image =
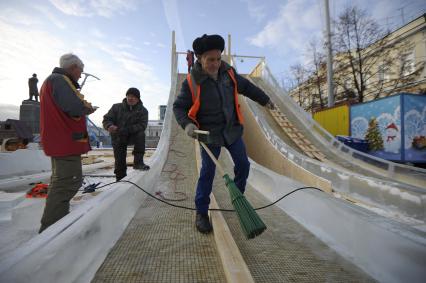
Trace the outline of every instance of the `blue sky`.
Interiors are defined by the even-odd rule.
[[[59,57],[64,53],[73,52],[85,62],[85,71],[100,77],[100,82],[89,79],[82,91],[88,100],[100,107],[90,118],[98,125],[111,105],[121,101],[128,87],[138,87],[142,92],[142,100],[150,113],[150,119],[158,119],[158,105],[166,104],[170,88],[170,51],[172,30],[176,31],[177,47],[180,52],[192,47],[192,41],[200,35],[217,33],[226,38],[229,33],[232,37],[232,53],[241,55],[266,56],[267,63],[278,80],[286,78],[289,66],[298,62],[305,62],[306,46],[313,36],[320,40],[324,25],[323,0],[290,0],[286,1],[270,0],[180,0],[111,0],[52,0],[48,1],[2,0],[0,6],[0,120],[18,117],[18,108],[23,99],[28,99],[27,79],[34,73],[38,74],[40,87],[43,81],[58,64]],[[396,0],[330,0],[331,15],[336,16],[346,6],[353,3],[368,11],[379,23],[392,29],[402,24],[402,17],[407,21],[426,12],[426,2],[419,0],[406,1]],[[258,62],[251,60],[246,60],[237,64],[238,71],[245,72]],[[180,56],[180,70],[185,71],[185,58]]]

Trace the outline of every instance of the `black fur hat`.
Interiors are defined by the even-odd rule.
[[[196,55],[200,55],[207,51],[212,50],[219,50],[223,52],[225,44],[225,42],[223,38],[219,35],[209,35],[205,34],[201,37],[196,38],[193,42],[193,48],[194,52]]]
[[[126,96],[130,94],[134,95],[135,96],[139,99],[140,99],[140,91],[136,88],[132,87],[128,89],[126,93]]]

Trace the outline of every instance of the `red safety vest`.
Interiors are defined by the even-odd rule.
[[[196,118],[200,107],[200,99],[201,87],[200,85],[195,83],[193,86],[193,82],[190,74],[187,74],[187,79],[192,96],[192,102],[193,104],[191,108],[189,109],[188,116],[192,121],[194,121],[198,128],[200,126]],[[240,124],[242,125],[244,121],[243,116],[241,112],[240,107],[238,100],[238,94],[237,83],[236,81],[234,72],[232,68],[231,68],[227,71],[230,77],[234,84],[234,98],[236,110],[237,118]],[[196,93],[194,93],[194,87],[195,85],[196,89]]]
[[[76,139],[73,135],[73,133],[87,133],[86,118],[84,114],[80,119],[72,118],[62,111],[56,104],[53,99],[52,92],[52,83],[48,78],[43,84],[40,91],[40,134],[44,152],[47,156],[56,157],[60,157],[74,155],[78,155],[86,153],[91,149],[87,138]]]

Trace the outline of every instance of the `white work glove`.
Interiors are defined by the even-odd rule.
[[[190,123],[185,126],[185,133],[190,137],[196,139],[198,135],[193,131],[198,130],[198,128],[195,124],[191,123]]]
[[[270,110],[275,110],[276,108],[275,104],[270,100],[269,100],[267,104],[264,106]]]

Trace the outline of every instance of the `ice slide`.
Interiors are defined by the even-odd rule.
[[[287,280],[304,280],[315,279],[348,281],[357,278],[361,281],[377,280],[383,282],[420,282],[426,275],[424,260],[426,256],[426,233],[415,227],[378,214],[370,210],[329,194],[313,191],[300,191],[268,210],[259,212],[269,228],[264,234],[249,242],[242,238],[232,214],[223,214],[230,228],[215,228],[215,235],[220,231],[229,229],[255,282],[267,282],[268,276],[293,276]],[[100,194],[69,214],[43,233],[24,243],[15,250],[0,258],[0,282],[79,282],[102,282],[102,272],[108,272],[109,267],[116,276],[125,271],[115,269],[120,262],[131,267],[135,264],[141,267],[140,259],[155,243],[162,242],[163,246],[151,256],[168,255],[176,267],[168,267],[169,261],[163,258],[152,263],[158,268],[167,268],[153,275],[175,273],[175,278],[188,278],[189,274],[181,273],[186,261],[181,256],[194,256],[187,262],[192,266],[211,257],[204,249],[197,258],[195,250],[188,251],[183,241],[195,240],[206,246],[214,245],[209,251],[214,254],[215,244],[208,241],[213,238],[201,237],[194,229],[191,214],[177,213],[176,209],[168,213],[161,213],[162,209],[152,206],[157,203],[130,185],[124,183]],[[328,170],[327,164],[311,160],[302,160],[293,149],[279,139],[263,117],[265,113],[249,102],[240,100],[246,116],[245,138],[252,162],[247,198],[256,205],[274,200],[299,186],[308,185],[319,187],[327,191],[338,191],[339,187],[333,178],[322,177],[311,168],[310,162]],[[130,175],[127,179],[139,184],[151,192],[157,191],[163,173],[182,164],[184,168],[177,168],[188,174],[180,182],[195,181],[193,163],[185,163],[194,156],[194,145],[188,142],[173,119],[171,104],[185,75],[177,74],[177,56],[174,52],[172,63],[172,83],[162,136],[157,150],[150,161],[151,171]],[[146,242],[147,246],[137,253],[124,249],[121,260],[108,260],[127,243],[135,238],[131,231],[136,227],[143,229],[150,219],[144,219],[145,212],[154,218],[159,216],[181,221],[178,232],[172,235],[160,234]],[[226,205],[226,195],[219,183],[214,190],[220,206]],[[232,164],[225,153],[221,159],[231,172]],[[252,78],[254,82],[267,91],[264,77],[258,80]],[[157,229],[136,230],[136,235],[154,233]],[[167,224],[159,222],[156,227],[174,226],[173,222]],[[219,274],[221,268],[226,269],[225,263],[215,269]],[[282,112],[286,109],[273,97]],[[224,271],[226,279],[232,278],[228,271]],[[179,189],[194,190],[190,186],[184,186]],[[164,189],[177,189],[169,184]],[[128,276],[137,276],[131,269]],[[171,151],[175,160],[170,164]],[[211,273],[209,278],[222,275]],[[338,177],[345,173],[333,172]],[[349,180],[345,188],[350,191]],[[308,268],[313,261],[316,267]],[[174,148],[179,140],[180,148]],[[173,258],[172,254],[178,254],[179,258]],[[192,204],[192,195],[187,202]],[[112,248],[115,253],[108,254]],[[144,224],[136,225],[140,220]]]
[[[261,62],[248,77],[257,85],[270,95],[279,108],[279,111],[287,120],[302,138],[297,137],[292,139],[285,131],[285,125],[276,119],[274,113],[267,112],[259,107],[254,103],[248,101],[247,106],[250,112],[255,116],[256,122],[261,126],[263,134],[267,136],[270,143],[287,158],[316,176],[328,181],[333,191],[350,200],[377,210],[389,215],[401,215],[401,220],[405,220],[415,227],[417,223],[420,229],[425,230],[424,223],[426,219],[426,170],[390,162],[373,157],[349,148],[335,139],[323,129],[289,97],[280,89],[265,63]],[[296,144],[298,139],[308,140],[315,150],[321,154],[320,158],[309,158],[308,152],[304,152],[305,147]],[[268,162],[269,158],[249,146],[250,156],[256,161],[265,166],[274,170]]]

